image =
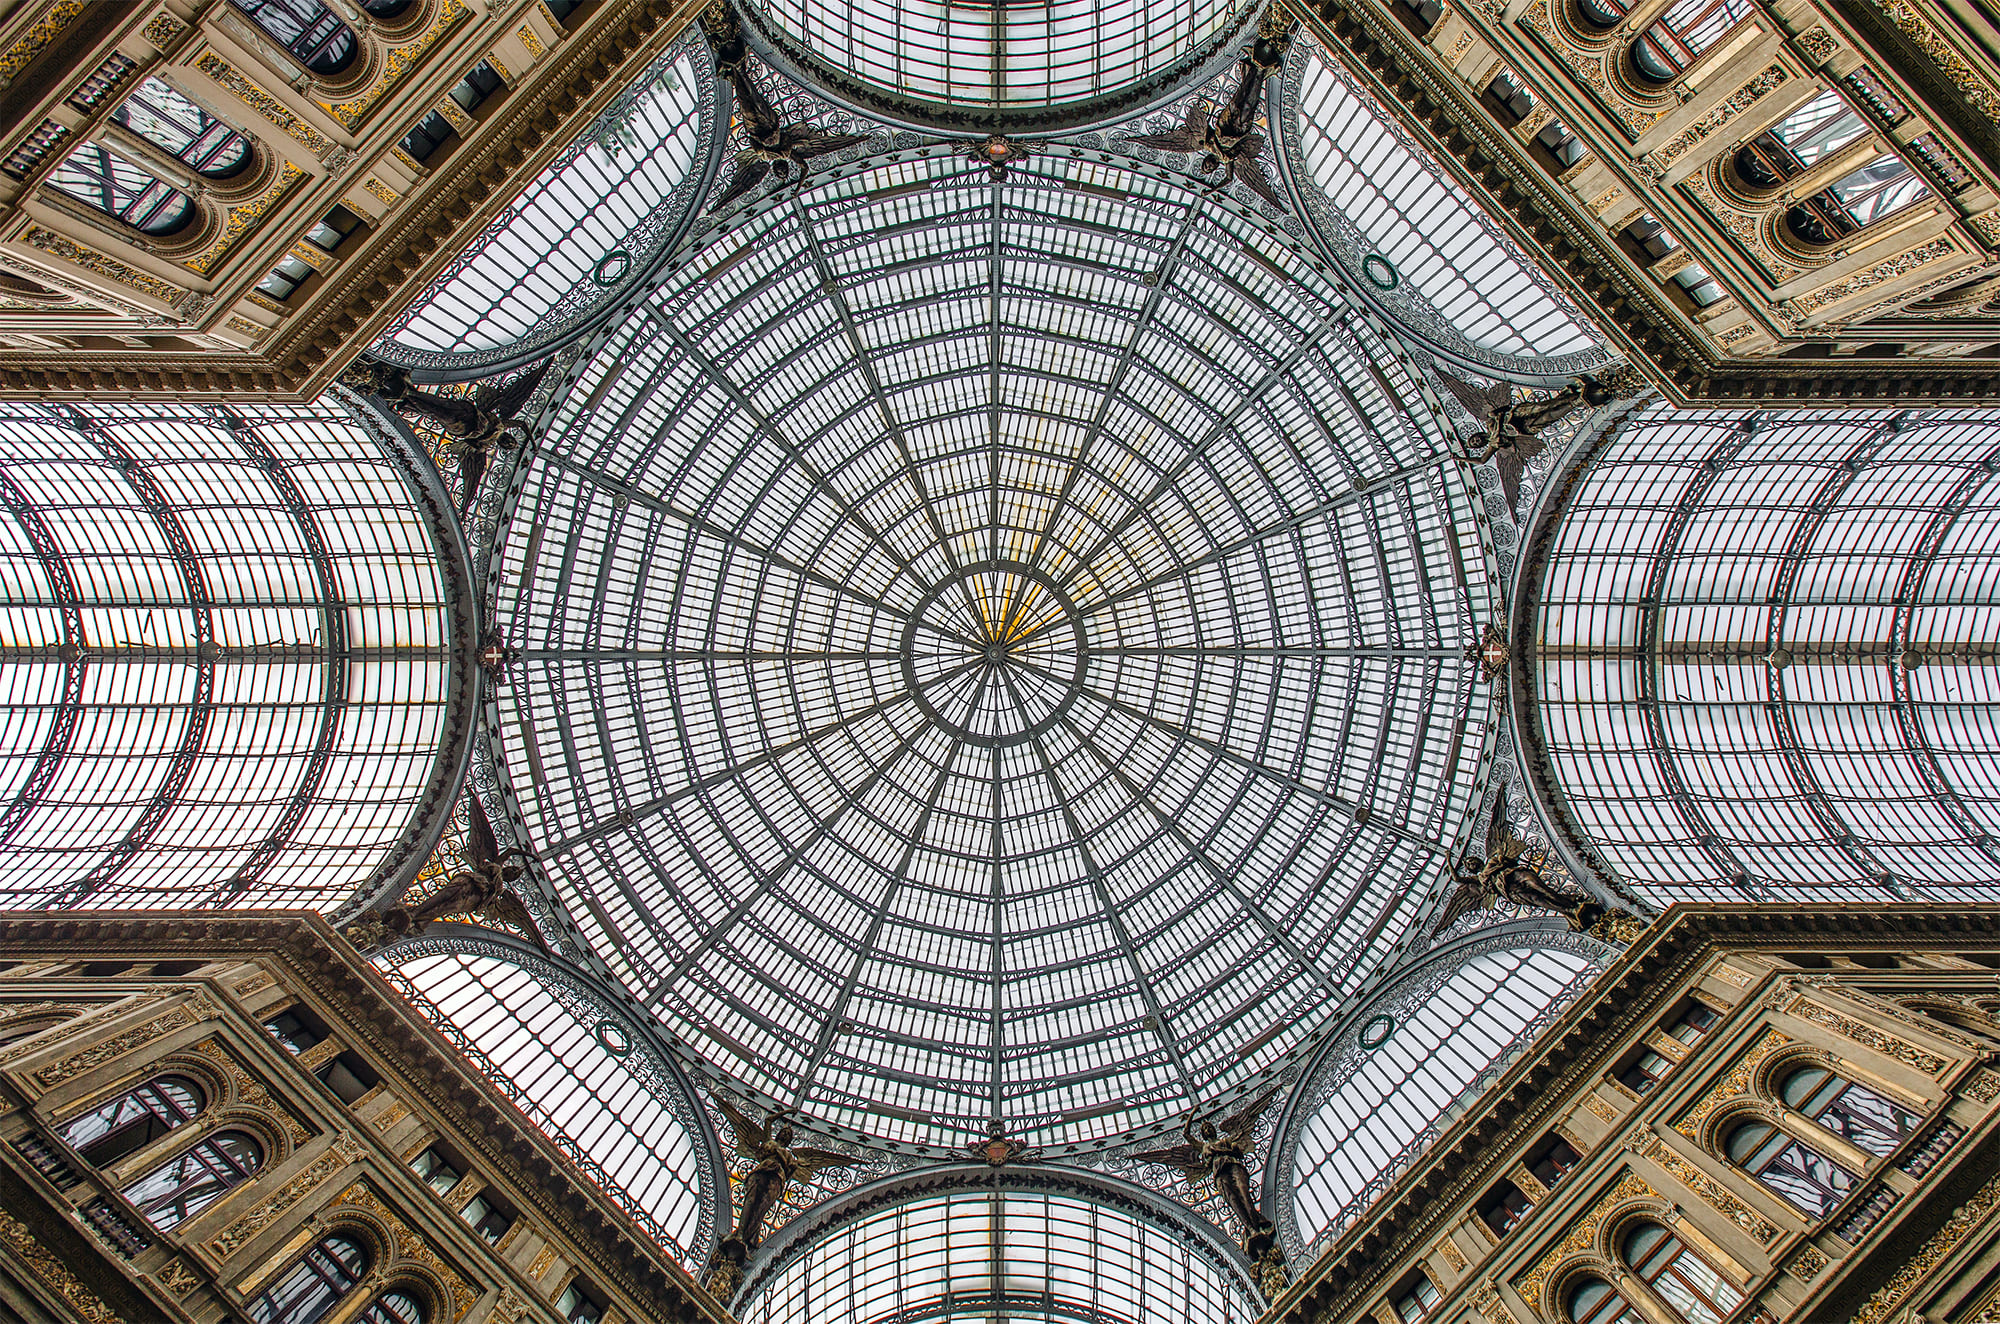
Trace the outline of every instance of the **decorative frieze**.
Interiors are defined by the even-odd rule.
[[[544,1277],[553,1263],[556,1253],[552,1245],[544,1244],[529,1268],[528,1277],[538,1282]]]
[[[1586,206],[1590,215],[1601,220],[1610,207],[1626,195],[1623,186],[1611,186]]]
[[[1945,1225],[1932,1235],[1914,1255],[1902,1264],[1883,1286],[1870,1296],[1853,1318],[1852,1324],[1877,1324],[1892,1314],[1920,1281],[1952,1252],[1969,1231],[2000,1203],[2000,1177],[1995,1177],[1984,1185],[1967,1201],[1956,1209]]]
[[[1767,1028],[1765,1032],[1737,1061],[1728,1074],[1719,1080],[1676,1121],[1675,1130],[1691,1139],[1697,1139],[1701,1123],[1720,1105],[1747,1092],[1757,1068],[1772,1052],[1791,1043],[1791,1039],[1775,1029]]]
[[[335,1173],[352,1161],[350,1154],[337,1149],[330,1149],[274,1193],[259,1203],[209,1241],[208,1248],[217,1258],[230,1255]]]
[[[1789,1272],[1803,1282],[1811,1282],[1830,1265],[1830,1260],[1826,1255],[1815,1247],[1808,1245],[1793,1257],[1788,1267]]]
[[[1975,109],[1990,121],[2000,121],[2000,98],[1977,71],[1954,46],[1916,7],[1911,0],[1874,0],[1876,7],[1921,51],[1937,66]]]
[[[316,101],[347,129],[354,130],[394,84],[420,61],[424,55],[467,10],[463,0],[444,0],[429,27],[409,42],[390,50],[385,57],[382,71],[374,83],[353,99],[339,102]]]
[[[271,986],[276,982],[274,976],[264,970],[239,981],[232,986],[232,991],[237,998],[245,998]]]
[[[195,67],[220,86],[235,95],[264,118],[307,148],[318,159],[324,162],[336,146],[332,140],[298,116],[280,100],[261,88],[212,51],[200,55]]]
[[[1817,65],[1826,64],[1841,48],[1841,44],[1824,25],[1815,25],[1796,37],[1797,48],[1808,60]]]
[[[1607,1123],[1616,1123],[1620,1114],[1606,1101],[1593,1092],[1586,1095],[1584,1099],[1585,1106],[1591,1113]]]
[[[1526,1273],[1516,1280],[1516,1287],[1523,1299],[1533,1308],[1541,1303],[1544,1286],[1551,1272],[1566,1259],[1584,1252],[1595,1245],[1598,1230],[1603,1221],[1620,1206],[1638,1199],[1660,1199],[1659,1193],[1638,1174],[1628,1170],[1569,1229],[1563,1238],[1549,1249]]]
[[[1991,1103],[2000,1097],[2000,1074],[1986,1068],[1980,1068],[1966,1080],[1963,1093],[1979,1102]]]
[[[193,1051],[215,1065],[231,1083],[238,1101],[248,1106],[267,1111],[286,1127],[294,1146],[304,1143],[311,1134],[290,1112],[274,1100],[262,1082],[248,1072],[214,1039],[205,1039],[192,1046]]]
[[[1447,1235],[1436,1242],[1435,1251],[1456,1272],[1463,1273],[1468,1266],[1466,1258],[1451,1236]]]
[[[525,49],[527,49],[531,56],[538,60],[546,54],[546,48],[539,37],[529,25],[522,25],[515,34]]]
[[[1670,1176],[1756,1240],[1761,1245],[1767,1245],[1778,1236],[1779,1229],[1745,1202],[1716,1182],[1657,1137],[1645,1151],[1646,1156]]]
[[[1791,75],[1782,64],[1774,62],[1652,154],[1651,160],[1661,172],[1666,171],[1674,162],[1725,124],[1790,79]]]
[[[1873,267],[1786,301],[1785,307],[1795,318],[1803,318],[1819,308],[1851,296],[1871,287],[1894,280],[1923,265],[1958,251],[1947,236],[1938,236],[1924,244],[1885,260]]]
[[[1724,348],[1731,347],[1754,336],[1757,332],[1756,325],[1749,323],[1744,323],[1726,329],[1718,333],[1715,338],[1718,345]]]
[[[2000,249],[2000,211],[1991,211],[1967,218],[1967,223],[1978,236],[1983,244],[1990,249]]]
[[[238,206],[231,207],[220,233],[207,249],[195,256],[184,260],[183,265],[199,274],[208,275],[240,238],[256,221],[273,208],[305,173],[301,167],[287,161],[272,184],[261,195]]]
[[[8,85],[53,41],[86,10],[85,0],[58,0],[10,47],[0,55],[0,88]]]
[[[1600,101],[1623,125],[1628,136],[1635,140],[1659,118],[1658,114],[1639,106],[1612,81],[1606,70],[1604,53],[1579,50],[1556,29],[1547,0],[1534,0],[1521,15],[1521,23],[1535,33],[1546,47],[1583,83],[1596,93]]]
[[[77,243],[66,236],[39,226],[31,226],[22,236],[22,242],[52,256],[101,275],[176,308],[183,304],[190,292],[96,250]]]
[[[88,1324],[126,1324],[120,1316],[79,1279],[64,1260],[36,1239],[27,1225],[4,1211],[0,1211],[0,1239],[76,1312],[77,1316]]]
[[[399,195],[372,175],[363,180],[363,188],[385,206],[393,206],[399,199]]]
[[[420,1264],[432,1271],[445,1285],[450,1298],[451,1320],[462,1319],[478,1296],[453,1267],[446,1263],[422,1237],[407,1226],[396,1212],[385,1203],[365,1180],[355,1183],[334,1197],[330,1205],[345,1205],[364,1210],[381,1222],[389,1230],[395,1253],[399,1258]]]
[[[1934,1077],[1940,1074],[1948,1064],[1946,1059],[1835,1011],[1801,995],[1787,1009],[1790,1014],[1802,1020],[1828,1028],[1854,1042],[1861,1044]]]
[[[154,1040],[198,1023],[198,1017],[190,1007],[178,1007],[39,1069],[34,1075],[42,1085],[53,1085],[82,1074]]]

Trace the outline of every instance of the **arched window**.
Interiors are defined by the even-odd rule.
[[[1738,151],[1735,161],[1738,174],[1753,187],[1772,188],[1800,174],[1853,143],[1867,132],[1865,122],[1831,89],[1816,96]]]
[[[234,1186],[244,1181],[262,1165],[263,1153],[256,1141],[243,1131],[222,1131],[196,1144],[127,1187],[123,1193],[156,1229],[167,1230],[194,1216]]]
[[[335,75],[352,63],[358,47],[353,33],[321,0],[232,0],[237,7],[312,72],[321,75]]]
[[[221,179],[239,172],[250,159],[250,145],[245,138],[158,78],[149,78],[113,112],[113,119],[134,133],[150,140],[206,177]]]
[[[369,1256],[359,1243],[342,1233],[328,1235],[304,1253],[292,1269],[251,1303],[248,1314],[254,1324],[318,1324],[369,1269]]]
[[[1823,1218],[1851,1192],[1857,1179],[1847,1169],[1767,1123],[1753,1122],[1738,1127],[1730,1136],[1726,1147],[1729,1158],[1765,1186],[1811,1218]]]
[[[1830,244],[1929,196],[1929,188],[1899,156],[1886,152],[1790,210],[1785,217],[1788,230],[1803,243]]]
[[[190,198],[100,144],[89,143],[72,153],[47,178],[51,187],[152,235],[168,235],[184,227],[195,212]]]
[[[1623,1258],[1685,1324],[1719,1324],[1742,1303],[1742,1294],[1722,1274],[1684,1245],[1672,1232],[1658,1224],[1647,1222],[1636,1225],[1624,1238]]]
[[[378,1297],[361,1315],[357,1324],[427,1324],[426,1315],[420,1303],[411,1293],[398,1289],[391,1289]]]
[[[1751,0],[1678,0],[1661,19],[1650,26],[1633,47],[1633,61],[1640,73],[1650,80],[1663,83],[1672,82],[1678,75],[1756,10]]]
[[[1868,1153],[1882,1158],[1888,1155],[1916,1128],[1919,1118],[1875,1091],[1846,1080],[1820,1067],[1808,1066],[1795,1069],[1784,1078],[1779,1091],[1784,1102],[1829,1131]]]
[[[180,1076],[161,1076],[142,1083],[91,1111],[72,1120],[62,1127],[61,1136],[90,1165],[104,1168],[137,1151],[196,1116],[203,1106],[203,1094],[193,1082]]]
[[[1570,1291],[1568,1306],[1569,1314],[1574,1324],[1646,1324],[1645,1320],[1606,1282],[1597,1278],[1585,1278]]]

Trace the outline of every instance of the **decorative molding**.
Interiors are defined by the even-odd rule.
[[[1549,0],[1534,0],[1521,15],[1520,22],[1540,38],[1543,45],[1559,58],[1573,74],[1594,92],[1604,107],[1622,123],[1629,138],[1635,140],[1661,117],[1639,106],[1613,82],[1606,70],[1606,55],[1582,50],[1569,43],[1557,29],[1550,13]]]
[[[226,319],[225,326],[254,340],[260,339],[267,333],[268,329],[233,313]]]
[[[198,1023],[199,1018],[191,1007],[182,1005],[150,1020],[41,1068],[34,1077],[45,1086],[51,1086],[81,1074],[154,1040]]]
[[[184,1296],[202,1285],[203,1277],[187,1266],[185,1261],[177,1259],[168,1262],[153,1278],[175,1296]]]
[[[1804,318],[1817,309],[1906,274],[1920,266],[1958,251],[1948,236],[1938,236],[1924,244],[1885,260],[1874,267],[1786,301],[1785,308],[1796,318]]]
[[[1663,172],[1684,154],[1743,111],[1789,80],[1791,75],[1781,63],[1773,63],[1652,154],[1651,160]]]
[[[1710,973],[1724,981],[1737,987],[1747,989],[1753,981],[1753,974],[1725,961],[1716,964]]]
[[[1983,244],[1990,249],[2000,249],[2000,211],[1990,211],[1967,218],[1967,223],[1978,236]]]
[[[1971,1198],[1957,1208],[1944,1225],[1926,1241],[1916,1254],[1903,1263],[1883,1286],[1870,1296],[1853,1318],[1852,1324],[1879,1324],[1908,1296],[1917,1283],[1947,1256],[1976,1224],[1983,1220],[2000,1202],[2000,1177],[1995,1177],[1982,1186]]]
[[[1612,1106],[1593,1091],[1584,1095],[1584,1104],[1591,1113],[1607,1123],[1615,1124],[1620,1116]]]
[[[1691,174],[1679,185],[1756,263],[1774,286],[1801,275],[1803,269],[1780,260],[1765,241],[1761,231],[1761,216],[1734,208],[1718,194],[1703,170]],[[1691,262],[1693,255],[1690,250],[1683,248],[1676,253],[1687,253]]]
[[[78,1279],[65,1261],[36,1239],[26,1224],[0,1209],[0,1239],[45,1282],[59,1294],[86,1324],[127,1324],[116,1312]]]
[[[1593,217],[1601,219],[1611,206],[1625,196],[1624,186],[1612,186],[1587,205],[1587,210]]]
[[[231,1254],[338,1170],[352,1161],[350,1155],[338,1149],[330,1149],[269,1197],[262,1201],[208,1242],[208,1250],[219,1258]]]
[[[1832,1030],[1846,1038],[1882,1053],[1933,1077],[1940,1075],[1949,1063],[1941,1056],[1918,1048],[1908,1042],[1850,1018],[1809,999],[1803,993],[1792,1001],[1786,1011],[1797,1018]]]
[[[1875,6],[1895,24],[1899,31],[1932,60],[1978,112],[1990,121],[2000,121],[2000,99],[1948,38],[1941,34],[1917,9],[1911,0],[1874,0]]]
[[[274,207],[295,182],[304,177],[304,169],[286,160],[276,180],[259,196],[240,205],[231,207],[221,232],[208,249],[193,257],[184,260],[182,265],[204,276],[208,275],[240,237],[260,218]]]
[[[1492,1282],[1481,1285],[1474,1297],[1474,1305],[1489,1324],[1518,1324]]]
[[[1816,65],[1824,65],[1843,47],[1824,25],[1816,25],[1795,37],[1797,49]]]
[[[546,54],[547,49],[531,26],[523,24],[518,30],[516,36],[534,59],[539,60]]]
[[[271,986],[276,982],[275,977],[267,971],[260,971],[232,985],[232,992],[238,998],[244,998]],[[258,328],[260,333],[263,328]]]
[[[393,206],[399,199],[399,195],[374,176],[369,176],[364,179],[362,188],[386,206]]]
[[[380,1220],[390,1232],[396,1254],[401,1258],[424,1266],[437,1275],[445,1285],[451,1301],[451,1320],[456,1321],[463,1317],[479,1297],[456,1271],[444,1261],[422,1236],[412,1231],[396,1212],[383,1201],[365,1179],[355,1183],[332,1198],[329,1205],[346,1205],[364,1210]]]
[[[384,1108],[374,1121],[373,1125],[377,1131],[385,1133],[395,1125],[409,1115],[409,1108],[398,1100]]]
[[[1435,1251],[1442,1258],[1457,1272],[1463,1273],[1468,1266],[1466,1258],[1451,1236],[1448,1234],[1436,1243]]]
[[[324,162],[336,149],[333,141],[294,113],[281,101],[264,90],[212,51],[204,51],[194,66],[221,87],[232,93],[267,120],[307,148],[315,158]]]
[[[548,1271],[556,1256],[556,1251],[552,1245],[545,1243],[528,1269],[528,1278],[539,1282]]]
[[[444,0],[437,15],[426,29],[408,43],[390,50],[385,59],[382,73],[373,84],[354,99],[341,102],[315,101],[351,131],[358,126],[370,110],[402,76],[417,64],[422,57],[467,10],[463,0]]]
[[[10,84],[45,48],[85,11],[85,0],[59,0],[0,57],[0,88]]]
[[[27,245],[128,286],[177,309],[188,297],[190,292],[105,254],[77,243],[63,235],[32,224],[21,238]]]
[[[188,25],[169,12],[161,11],[153,16],[145,25],[140,35],[164,54],[169,53],[189,30]]]
[[[1643,1153],[1670,1176],[1755,1239],[1761,1245],[1768,1245],[1777,1237],[1779,1229],[1746,1203],[1724,1188],[1666,1144],[1656,1137]]]
[[[1740,1057],[1726,1076],[1719,1080],[1676,1121],[1674,1129],[1690,1139],[1696,1139],[1702,1122],[1721,1104],[1746,1092],[1758,1065],[1774,1051],[1793,1042],[1791,1038],[1774,1029],[1767,1028],[1765,1034]]]
[[[1825,1254],[1815,1247],[1807,1245],[1794,1256],[1788,1267],[1790,1273],[1802,1281],[1811,1282],[1829,1266],[1830,1260]]]
[[[1975,1100],[1984,1103],[1991,1103],[2000,1097],[2000,1074],[1986,1068],[1980,1068],[1969,1077],[1964,1086],[1964,1093]]]
[[[1446,68],[1454,69],[1473,43],[1476,34],[1469,28],[1464,28],[1458,33],[1450,47],[1440,54]]]
[[[242,1067],[216,1038],[202,1040],[192,1046],[193,1051],[211,1062],[225,1074],[235,1091],[237,1101],[247,1106],[267,1111],[283,1122],[295,1148],[306,1141],[311,1134],[302,1123],[272,1097],[264,1084]]]
[[[1641,1199],[1662,1199],[1658,1192],[1640,1176],[1628,1169],[1567,1232],[1561,1241],[1552,1246],[1525,1274],[1515,1280],[1518,1292],[1533,1309],[1542,1304],[1544,1284],[1560,1262],[1594,1247],[1599,1226],[1619,1206]]]
[[[1715,338],[1718,345],[1726,348],[1737,344],[1756,335],[1759,330],[1753,323],[1744,323],[1718,332]]]

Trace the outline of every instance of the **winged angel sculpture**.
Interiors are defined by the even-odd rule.
[[[463,519],[475,499],[493,448],[518,443],[520,431],[509,429],[550,368],[552,360],[547,360],[505,383],[480,382],[468,397],[444,395],[414,387],[406,370],[377,360],[360,359],[341,372],[340,381],[354,390],[377,397],[399,413],[414,416],[419,423],[447,438],[460,467],[459,513]]]
[[[760,1243],[766,1220],[794,1181],[810,1182],[818,1172],[851,1166],[863,1160],[826,1150],[795,1146],[792,1126],[778,1122],[783,1113],[773,1113],[762,1126],[720,1098],[714,1100],[731,1125],[736,1154],[755,1163],[738,1188],[738,1219],[734,1231],[720,1241],[711,1259],[704,1285],[718,1301],[728,1302],[741,1284],[749,1253]]]
[[[802,184],[812,159],[865,141],[865,135],[826,132],[808,124],[787,124],[750,75],[750,57],[737,13],[719,0],[702,12],[703,31],[713,51],[718,75],[730,81],[736,108],[736,126],[746,146],[737,154],[734,174],[711,210],[719,209],[774,177],[782,183],[796,170]]]
[[[1258,112],[1265,82],[1281,68],[1294,24],[1280,6],[1272,5],[1260,18],[1257,39],[1240,63],[1238,83],[1219,117],[1209,103],[1197,99],[1190,107],[1183,126],[1167,133],[1135,136],[1128,141],[1135,146],[1199,156],[1201,174],[1223,171],[1223,187],[1236,180],[1280,210],[1286,205],[1259,161],[1266,144]]]
[[[1497,806],[1487,831],[1485,859],[1469,856],[1453,871],[1457,884],[1432,932],[1441,933],[1465,914],[1477,908],[1492,908],[1502,903],[1554,912],[1565,917],[1574,931],[1586,931],[1606,917],[1608,908],[1595,900],[1552,886],[1541,871],[1538,854],[1532,854],[1528,843],[1513,834]]]
[[[395,939],[424,932],[431,923],[461,915],[519,929],[546,954],[553,955],[524,904],[508,885],[526,873],[518,858],[526,854],[517,848],[502,852],[491,822],[476,797],[470,799],[468,830],[461,848],[464,867],[447,875],[444,884],[412,908],[399,903],[381,910],[365,912],[344,930],[350,941],[363,950],[379,947]]]
[[[1540,434],[1581,408],[1596,408],[1637,393],[1645,383],[1629,366],[1621,366],[1602,373],[1576,377],[1564,388],[1542,399],[1515,401],[1513,388],[1505,382],[1476,386],[1440,369],[1438,375],[1443,384],[1473,418],[1481,430],[1469,439],[1473,448],[1464,455],[1474,465],[1492,459],[1498,469],[1509,511],[1518,504],[1521,479],[1527,463],[1546,446]]]
[[[1212,1183],[1240,1227],[1245,1251],[1257,1265],[1261,1287],[1268,1298],[1276,1299],[1288,1282],[1282,1250],[1277,1245],[1275,1226],[1257,1204],[1247,1162],[1254,1152],[1254,1130],[1259,1119],[1278,1092],[1276,1086],[1218,1123],[1211,1119],[1200,1121],[1198,1129],[1192,1112],[1182,1127],[1183,1143],[1166,1149],[1137,1153],[1133,1159],[1180,1169],[1191,1188],[1197,1189],[1204,1183]]]

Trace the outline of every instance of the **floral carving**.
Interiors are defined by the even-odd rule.
[[[1789,1271],[1802,1281],[1811,1282],[1829,1265],[1830,1261],[1826,1255],[1815,1247],[1807,1246],[1794,1257],[1789,1266]]]
[[[1840,44],[1824,25],[1815,25],[1797,36],[1796,41],[1798,49],[1814,64],[1825,64],[1840,50]]]
[[[516,35],[530,55],[538,60],[546,53],[546,47],[530,26],[524,25],[518,30]]]
[[[556,1253],[552,1245],[545,1244],[538,1253],[529,1270],[528,1276],[532,1279],[538,1281],[547,1273],[555,1258]]]
[[[1608,1123],[1615,1123],[1618,1119],[1618,1113],[1611,1105],[1593,1092],[1585,1096],[1585,1106],[1596,1116]]]
[[[1854,1042],[1862,1044],[1932,1076],[1940,1074],[1948,1063],[1941,1056],[1919,1049],[1905,1041],[1857,1021],[1801,996],[1793,1001],[1788,1010],[1795,1017],[1831,1029]]]
[[[461,1276],[439,1256],[420,1235],[412,1231],[365,1180],[356,1182],[334,1197],[330,1205],[346,1205],[365,1210],[385,1225],[391,1236],[397,1256],[430,1269],[445,1285],[451,1300],[451,1319],[455,1321],[463,1317],[477,1297]]]
[[[264,1085],[247,1071],[215,1039],[206,1039],[192,1046],[194,1051],[215,1065],[229,1079],[238,1102],[250,1107],[265,1110],[282,1120],[295,1146],[304,1142],[310,1134],[302,1124],[274,1100]]]
[[[231,209],[220,234],[210,246],[200,254],[185,260],[183,265],[200,274],[207,275],[254,222],[275,206],[292,185],[304,175],[303,169],[287,160],[274,183],[259,196]]]
[[[1995,1177],[1983,1186],[1967,1201],[1956,1209],[1943,1227],[1939,1228],[1910,1259],[1903,1263],[1884,1285],[1870,1296],[1853,1318],[1853,1324],[1876,1324],[1888,1316],[1926,1274],[1947,1256],[1976,1224],[2000,1203],[2000,1177]]]
[[[1874,267],[1787,301],[1788,309],[1794,317],[1803,318],[1819,308],[1879,284],[1893,280],[1920,266],[1958,251],[1947,236],[1939,236],[1920,246],[1885,260]]]
[[[1467,1267],[1467,1260],[1453,1239],[1448,1234],[1436,1244],[1435,1251],[1456,1271],[1462,1273]]]
[[[1874,0],[1876,7],[1888,17],[1905,36],[1939,67],[1973,107],[1989,120],[2000,120],[2000,100],[1966,59],[1916,8],[1910,0]]]
[[[1991,211],[1968,218],[1968,223],[1987,248],[2000,249],[2000,211]]]
[[[0,87],[9,83],[25,69],[42,50],[86,10],[84,0],[59,0],[0,57]]]
[[[1696,172],[1680,183],[1681,189],[1695,199],[1701,206],[1756,262],[1773,284],[1780,284],[1800,274],[1801,268],[1779,260],[1773,253],[1761,234],[1758,216],[1733,208],[1717,193],[1704,172]],[[1656,274],[1666,274],[1656,265]]]
[[[1601,218],[1610,207],[1624,196],[1623,186],[1612,186],[1587,205],[1587,209],[1593,217]]]
[[[1602,54],[1576,49],[1558,32],[1550,15],[1548,0],[1534,0],[1522,14],[1521,22],[1538,36],[1544,45],[1566,65],[1574,75],[1597,94],[1599,100],[1625,127],[1628,137],[1635,139],[1656,121],[1657,116],[1639,107],[1613,83],[1605,69],[1605,58]]]
[[[36,1239],[26,1225],[6,1212],[0,1210],[0,1239],[24,1261],[76,1311],[78,1317],[88,1324],[124,1324],[123,1320],[100,1298],[80,1281],[63,1260]]]
[[[1720,127],[1789,79],[1790,75],[1782,64],[1773,63],[1655,152],[1652,159],[1662,171]]]
[[[462,0],[444,0],[436,17],[424,31],[408,43],[390,50],[385,58],[383,70],[375,82],[354,99],[338,103],[318,102],[348,129],[356,128],[368,112],[406,72],[417,64],[421,58],[467,10]]]
[[[1675,1123],[1675,1129],[1692,1140],[1697,1137],[1701,1123],[1721,1104],[1746,1092],[1758,1065],[1774,1051],[1793,1042],[1790,1038],[1774,1029],[1767,1029],[1764,1035],[1739,1058],[1729,1073],[1720,1080]]]
[[[1748,972],[1726,962],[1716,964],[1711,973],[1719,978],[1739,988],[1747,988],[1752,981],[1753,976]]]
[[[363,188],[386,206],[392,206],[399,200],[399,195],[373,176],[368,176],[363,183]]]
[[[1989,1103],[2000,1097],[2000,1073],[1982,1068],[1974,1073],[1965,1083],[1964,1094],[1980,1102]]]
[[[151,44],[164,53],[171,51],[180,38],[189,30],[187,25],[172,14],[162,11],[149,20],[142,30],[142,36]]]
[[[235,997],[243,998],[269,987],[276,982],[274,977],[264,970],[239,981],[231,987]]]
[[[83,1073],[155,1039],[197,1023],[197,1018],[188,1007],[179,1007],[44,1067],[34,1074],[43,1085],[53,1085]]]
[[[204,1280],[182,1260],[169,1261],[155,1276],[156,1280],[176,1296],[183,1296],[200,1286]]]
[[[65,236],[38,226],[31,226],[21,238],[30,246],[126,285],[173,307],[179,307],[188,296],[189,292],[100,252],[78,244]]]
[[[1753,324],[1745,323],[1723,330],[1715,337],[1718,345],[1727,348],[1755,336],[1757,328]]]
[[[1474,40],[1474,33],[1469,28],[1460,30],[1449,48],[1442,53],[1443,62],[1447,68],[1456,68],[1459,61],[1469,49]]]
[[[260,339],[267,333],[267,329],[239,316],[231,314],[226,320],[225,324],[227,328],[249,337],[254,340]]]
[[[219,85],[232,93],[271,123],[303,145],[321,161],[326,160],[336,147],[332,140],[301,119],[279,100],[258,86],[213,52],[203,52],[195,67]]]
[[[1671,1148],[1656,1138],[1644,1153],[1664,1171],[1762,1244],[1769,1244],[1778,1234],[1778,1228],[1736,1196],[1721,1186]]]
[[[1516,1280],[1521,1297],[1532,1306],[1541,1301],[1543,1289],[1549,1274],[1563,1261],[1594,1246],[1599,1227],[1607,1216],[1621,1205],[1637,1199],[1660,1198],[1659,1193],[1639,1175],[1628,1170],[1597,1202],[1572,1225],[1561,1241],[1550,1248],[1525,1275]]]
[[[350,1160],[346,1154],[330,1149],[277,1191],[226,1228],[209,1242],[209,1249],[219,1257],[231,1254]]]

